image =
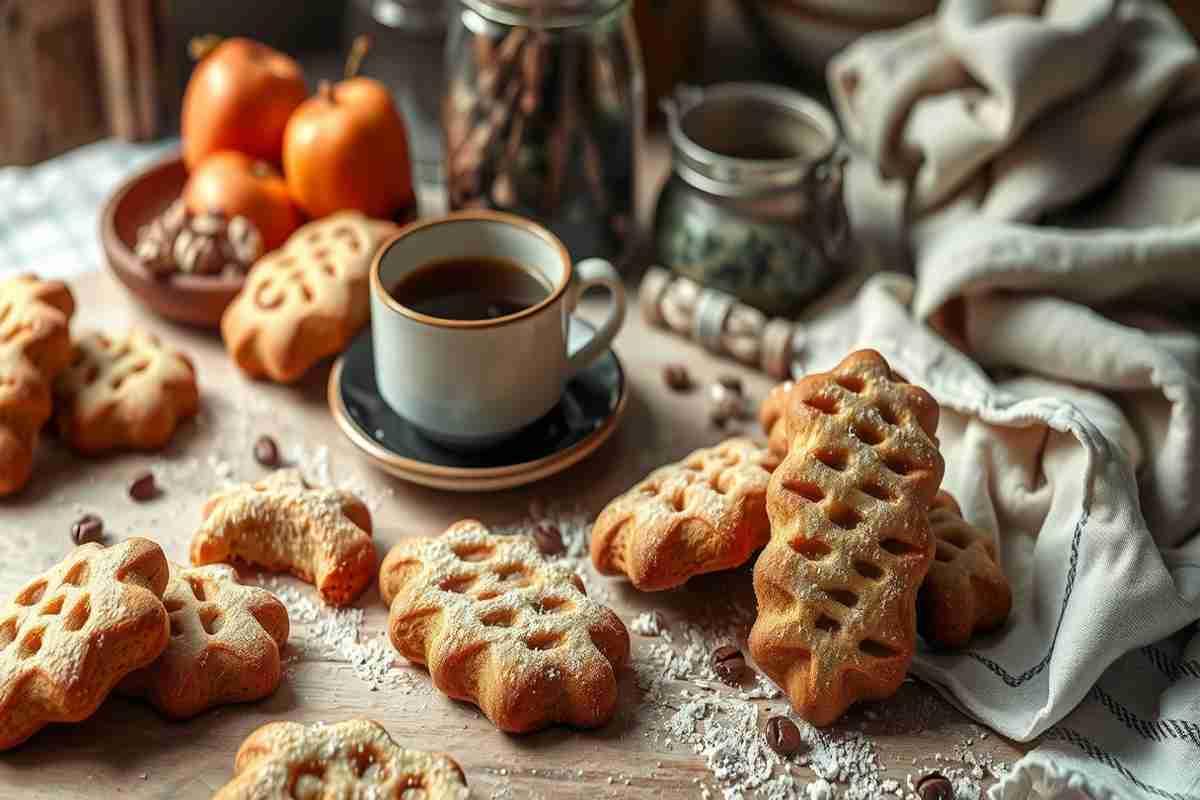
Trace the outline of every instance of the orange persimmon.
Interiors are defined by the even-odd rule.
[[[303,220],[290,195],[285,181],[276,169],[265,161],[254,159],[240,152],[222,151],[208,156],[194,169],[183,190],[184,203],[193,214],[219,212],[227,217],[244,216],[258,228],[266,252],[282,245]]]

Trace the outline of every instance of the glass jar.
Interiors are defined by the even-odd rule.
[[[442,110],[446,179],[450,209],[481,207],[509,211],[538,221],[560,236],[575,259],[598,256],[624,264],[634,244],[637,215],[634,174],[644,125],[642,65],[628,0],[460,0],[451,21],[447,46],[447,81]]]
[[[661,264],[703,285],[722,290],[769,314],[789,314],[811,299],[840,271],[849,251],[849,228],[842,188],[844,157],[839,152],[837,130],[832,114],[817,102],[797,92],[765,84],[729,83],[701,89],[682,87],[665,103],[672,149],[672,175],[660,194],[655,219],[655,248]]]

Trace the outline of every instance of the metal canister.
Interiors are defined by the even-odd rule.
[[[831,113],[816,101],[798,92],[766,84],[728,83],[702,89],[683,87],[662,104],[667,114],[672,150],[672,174],[659,197],[655,222],[655,244],[659,260],[674,271],[701,284],[725,291],[770,314],[793,313],[826,286],[839,272],[848,256],[850,238],[842,188],[845,157],[839,152],[837,126]]]
[[[628,0],[460,0],[451,21],[447,49],[448,82],[442,112],[449,208],[485,207],[506,210],[539,221],[563,239],[575,259],[600,255],[621,263],[630,253],[636,221],[635,167],[644,124],[642,64]]]

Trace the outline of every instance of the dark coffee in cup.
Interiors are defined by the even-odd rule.
[[[548,297],[551,291],[535,273],[510,260],[496,257],[471,257],[439,260],[424,264],[402,277],[391,286],[390,294],[400,304],[422,315],[449,320],[473,321],[494,319],[515,314],[537,305]]]

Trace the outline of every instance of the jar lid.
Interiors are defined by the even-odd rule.
[[[703,191],[722,196],[747,196],[771,190],[793,187],[802,182],[812,168],[834,154],[839,134],[832,114],[818,102],[801,93],[773,85],[758,83],[725,83],[703,88],[683,88],[662,105],[668,116],[674,171],[685,181]]]
[[[590,23],[627,5],[630,0],[462,0],[463,4],[485,18],[505,25],[524,25],[538,27],[564,27]]]

